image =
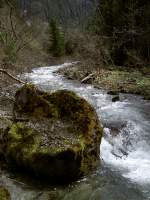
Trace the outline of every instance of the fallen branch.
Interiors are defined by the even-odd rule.
[[[96,73],[92,73],[90,74],[81,80],[81,83],[87,83],[87,81],[93,78]]]
[[[13,115],[9,115],[9,116],[5,114],[0,114],[0,119],[6,119],[14,121],[27,122],[30,120],[27,118],[19,117],[15,117],[15,119]]]
[[[6,71],[7,70],[0,69],[0,73],[2,73],[8,76],[12,79],[22,84],[25,84],[25,82],[15,77]]]

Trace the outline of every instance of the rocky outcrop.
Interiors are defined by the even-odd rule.
[[[15,99],[14,110],[14,121],[4,136],[5,142],[4,153],[6,158],[9,163],[14,164],[38,177],[50,180],[54,182],[69,181],[74,180],[88,173],[97,166],[100,152],[99,147],[103,131],[95,111],[91,105],[85,100],[77,96],[74,92],[63,90],[52,93],[43,92],[37,89],[32,85],[25,85],[17,91]]]

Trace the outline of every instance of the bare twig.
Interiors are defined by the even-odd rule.
[[[17,38],[18,40],[17,34],[16,34],[13,22],[12,15],[13,9],[14,8],[10,7],[10,15],[9,15],[11,27],[13,34],[16,40]]]

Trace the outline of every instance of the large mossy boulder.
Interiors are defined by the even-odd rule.
[[[10,194],[7,189],[2,186],[0,186],[0,200],[11,200]]]
[[[99,159],[100,149],[100,144],[103,131],[95,111],[91,105],[85,100],[77,96],[74,92],[63,90],[52,93],[43,92],[37,89],[32,85],[25,85],[17,91],[15,99],[14,110],[14,122],[5,135],[5,156],[8,162],[13,163],[38,177],[58,182],[74,180],[88,173],[97,166],[97,163]]]

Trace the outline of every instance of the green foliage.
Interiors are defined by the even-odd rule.
[[[50,25],[50,53],[51,51],[53,55],[57,57],[61,56],[63,55],[65,51],[64,36],[64,35],[60,28],[57,24],[55,20],[51,20],[49,27]]]

